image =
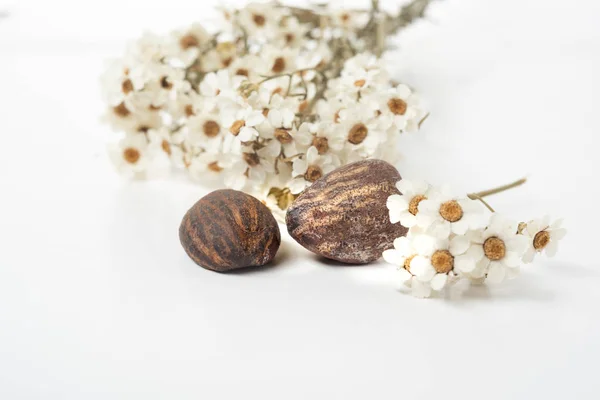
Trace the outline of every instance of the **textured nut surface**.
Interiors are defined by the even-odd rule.
[[[333,171],[318,180],[298,197],[287,211],[286,220],[288,231],[297,242],[309,250],[324,257],[346,263],[359,264],[369,263],[380,258],[384,250],[392,248],[394,239],[406,235],[407,229],[399,224],[391,224],[386,205],[387,199],[390,195],[399,193],[394,184],[401,179],[397,170],[389,163],[379,160],[365,160],[346,165]]]
[[[179,235],[181,243],[186,252],[195,263],[204,268],[220,272],[254,266],[261,266],[271,261],[275,256],[281,242],[279,227],[269,209],[257,199],[242,192],[231,190],[217,190],[200,199],[184,216],[179,229]]]

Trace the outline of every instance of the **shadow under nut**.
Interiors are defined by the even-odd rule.
[[[257,199],[240,191],[226,189],[215,191],[200,199],[184,216],[179,229],[180,242],[188,255],[195,263],[204,268],[219,272],[248,267],[265,265],[273,260],[280,245],[281,239],[278,225],[269,209]]]
[[[389,213],[386,205],[388,196],[400,193],[394,184],[402,178],[395,167],[386,162],[379,160],[365,160],[346,165],[335,170],[318,180],[298,197],[287,211],[286,220],[288,232],[297,242],[307,249],[326,258],[352,264],[365,264],[379,259],[384,251],[393,247],[393,240],[406,234],[408,230],[400,224],[392,224],[389,219]]]

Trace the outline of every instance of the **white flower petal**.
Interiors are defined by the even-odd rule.
[[[484,251],[482,245],[478,244],[474,244],[467,250],[466,255],[467,255],[475,260],[476,262],[480,260],[484,257]]]
[[[296,194],[300,193],[306,188],[307,184],[307,182],[302,178],[295,178],[289,182],[288,186],[292,194]]]
[[[398,266],[403,266],[406,259],[406,257],[399,251],[395,249],[388,249],[390,250],[385,250],[382,255],[384,260],[388,263]]]
[[[410,240],[406,237],[399,237],[395,239],[393,243],[395,248],[396,249],[402,252],[405,256],[409,256],[412,251],[412,248]]]
[[[417,252],[421,255],[431,255],[435,251],[438,240],[434,237],[424,234],[420,234],[413,237],[412,245]]]
[[[282,117],[281,113],[279,109],[271,109],[269,112],[267,117],[269,122],[273,127],[277,128],[282,126]]]
[[[470,240],[465,236],[456,236],[450,240],[449,246],[449,250],[452,255],[456,257],[457,256],[464,253],[469,249],[470,245]]]
[[[545,252],[548,257],[554,257],[557,251],[558,247],[558,242],[555,240],[551,240],[545,248]]]
[[[431,288],[429,284],[428,283],[424,283],[417,280],[413,280],[412,283],[412,295],[419,298],[426,298],[430,296],[431,294]]]
[[[246,117],[245,122],[246,120],[246,125],[250,126],[254,126],[258,125],[263,122],[265,118],[261,111],[253,111]]]
[[[389,218],[391,223],[394,224],[398,223],[401,219],[402,211],[400,211],[394,208],[393,208],[389,210]]]
[[[522,258],[522,261],[525,263],[531,263],[534,259],[536,252],[533,246],[530,246],[525,253]]]
[[[318,151],[315,146],[311,146],[308,150],[306,154],[306,159],[309,165],[313,164],[317,163],[316,162],[319,158]]]
[[[470,273],[471,272],[475,269],[476,265],[476,261],[471,257],[466,255],[462,255],[455,257],[454,261],[455,267],[455,268],[462,272],[466,273]]]
[[[401,194],[412,193],[412,190],[413,186],[412,182],[406,179],[402,179],[396,183],[396,187],[400,192]]]
[[[391,210],[394,209],[401,211],[408,209],[408,203],[405,197],[400,195],[395,194],[390,196],[389,196],[386,202],[386,204],[387,208]]]
[[[404,227],[409,228],[415,226],[417,222],[417,218],[409,212],[407,211],[401,211],[399,215],[399,221]]]
[[[253,140],[254,138],[258,136],[258,132],[253,128],[251,127],[246,126],[242,127],[237,137],[238,137],[240,141],[245,142]]]
[[[539,220],[533,220],[527,223],[527,231],[529,235],[533,237],[534,236],[541,230],[541,224]]]
[[[568,231],[564,228],[557,228],[559,229],[554,229],[550,231],[552,241],[553,240],[558,240],[563,239],[567,232]]]
[[[438,291],[443,289],[446,283],[448,278],[448,274],[436,274],[431,281],[430,285],[432,289]]]
[[[306,173],[308,165],[305,159],[296,158],[293,162],[293,175],[296,176],[303,175]]]
[[[515,253],[517,252],[508,251],[502,261],[507,267],[511,268],[515,268],[519,266],[521,262],[521,253]]]
[[[416,256],[411,260],[410,267],[411,273],[417,277],[417,279],[423,282],[427,282],[431,280],[436,273],[430,262],[427,258],[420,256]]]
[[[502,265],[501,263],[496,262],[492,262],[487,273],[487,280],[491,282],[492,283],[501,283],[505,278],[506,274],[506,270]]]
[[[413,277],[406,269],[402,268],[401,267],[398,271],[399,278],[402,283],[411,281]]]
[[[451,228],[452,232],[458,235],[464,235],[467,231],[469,227],[469,226],[468,222],[463,219],[460,220],[451,224]]]

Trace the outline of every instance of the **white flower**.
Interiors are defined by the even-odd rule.
[[[187,121],[188,135],[188,140],[191,146],[200,147],[206,150],[215,151],[220,145],[223,139],[224,134],[227,130],[221,125],[219,114],[217,109],[203,108],[199,114],[191,116]]]
[[[235,162],[225,171],[224,182],[227,187],[237,190],[257,190],[267,178],[269,174],[273,173],[273,163],[268,160],[262,158],[255,152],[247,151],[242,153],[240,158]]]
[[[148,150],[156,157],[160,157],[168,159],[176,166],[180,167],[184,164],[183,153],[180,146],[183,140],[183,136],[178,132],[172,133],[167,127],[163,127],[159,129],[148,130],[147,136],[149,141]]]
[[[471,269],[472,265],[465,265],[461,270],[473,278],[479,278],[485,276],[487,280],[493,283],[500,283],[506,278],[514,278],[518,273],[522,257],[528,245],[528,237],[517,233],[518,225],[516,222],[508,220],[495,212],[491,218],[488,226],[485,230],[477,232],[472,236],[472,243],[470,248],[466,253],[478,261],[475,267]]]
[[[158,62],[165,56],[165,43],[164,38],[150,33],[145,33],[140,39],[128,45],[125,59],[125,62],[133,64],[140,63],[140,64]]]
[[[470,240],[464,236],[455,236],[450,239],[445,239],[441,240],[431,236],[425,235],[418,235],[419,240],[415,241],[415,247],[419,254],[412,260],[411,267],[411,272],[422,282],[428,282],[433,290],[439,291],[443,289],[449,280],[449,275],[454,276],[456,267],[458,270],[473,269],[476,261],[468,254],[465,254],[470,247]]]
[[[279,7],[274,7],[270,4],[250,3],[240,10],[237,16],[237,22],[249,36],[255,37],[261,41],[272,38],[277,35],[282,14]]]
[[[299,23],[298,19],[294,17],[284,17],[281,21],[278,33],[275,38],[280,45],[291,47],[299,47],[306,44],[305,36],[309,29],[308,25]]]
[[[378,96],[379,103],[379,109],[382,113],[381,118],[385,119],[388,125],[393,127],[398,130],[403,131],[415,131],[420,121],[424,115],[423,111],[418,108],[419,104],[419,98],[411,90],[407,85],[401,84],[395,88],[389,89],[387,93],[382,96]]]
[[[267,45],[263,47],[260,55],[263,62],[261,65],[261,71],[262,75],[269,76],[292,72],[296,69],[296,61],[298,57],[298,49],[286,47],[279,47]]]
[[[226,154],[218,152],[203,152],[188,159],[186,165],[191,177],[202,182],[207,182],[222,174],[225,169],[231,167],[231,157]]]
[[[446,238],[452,233],[459,235],[463,235],[470,229],[478,229],[481,225],[483,211],[481,205],[472,199],[458,197],[451,194],[447,187],[442,187],[429,197],[419,203],[419,226],[427,226],[430,233],[439,238]]]
[[[261,65],[262,65],[263,61],[258,55],[251,54],[247,54],[247,55],[237,58],[230,64],[228,68],[232,76],[236,76],[248,80],[252,82],[256,82],[260,80],[259,70]]]
[[[147,150],[148,148],[148,140],[144,134],[139,133],[126,136],[118,144],[111,147],[110,152],[110,158],[120,174],[131,177],[139,176],[139,174],[145,172],[149,163]]]
[[[344,147],[345,142],[345,138],[341,137],[330,123],[311,123],[305,122],[299,128],[295,139],[300,145],[306,148],[312,146],[316,147],[319,154],[321,155],[331,153],[339,156]]]
[[[355,11],[350,10],[346,9],[339,9],[330,11],[330,17],[334,25],[343,29],[350,30],[354,30],[359,29],[365,26],[368,21],[369,17],[367,12]]]
[[[413,296],[421,298],[430,297],[432,289],[429,282],[424,282],[416,278],[412,271],[412,261],[418,254],[415,244],[415,238],[418,242],[419,238],[414,236],[409,232],[408,237],[401,237],[394,240],[394,248],[383,251],[383,257],[385,261],[397,267],[400,281],[406,286],[411,288]]]
[[[262,111],[253,109],[251,106],[240,106],[236,109],[225,109],[222,113],[222,124],[229,129],[229,132],[238,138],[242,142],[248,142],[259,136],[259,134],[255,127],[263,122],[265,118]]]
[[[345,137],[347,150],[365,158],[376,157],[382,146],[386,137],[385,133],[381,128],[377,120],[373,114],[356,104],[351,108],[345,109],[339,112],[341,124],[335,126],[336,134],[341,137]]]
[[[216,72],[212,72],[206,75],[200,84],[200,91],[203,96],[210,97],[215,97],[221,95],[223,96],[234,97],[236,86],[242,79],[238,77],[236,79],[232,79],[228,70],[224,69]]]
[[[308,186],[326,174],[332,171],[336,168],[337,161],[328,155],[320,156],[315,146],[311,146],[303,158],[296,158],[293,163],[293,171],[292,173],[295,178],[290,182],[289,187],[293,194],[297,194],[303,191]]]
[[[201,47],[205,45],[209,41],[211,37],[201,24],[194,24],[185,30],[173,32],[170,36],[166,51],[168,57],[180,62],[182,66],[187,67],[193,63],[198,56]]]
[[[522,233],[529,238],[529,246],[523,258],[523,262],[528,263],[532,262],[536,254],[545,252],[547,256],[552,257],[557,253],[558,243],[567,233],[566,229],[562,228],[562,219],[557,220],[551,224],[549,215],[540,219],[536,219],[531,221],[526,224],[526,230]]]
[[[389,211],[390,222],[394,224],[399,222],[405,227],[410,228],[416,225],[418,216],[420,202],[427,199],[430,195],[430,185],[422,181],[411,181],[403,179],[396,183],[396,187],[400,191],[400,195],[396,194],[389,197],[387,201],[387,207]]]
[[[280,128],[287,129],[291,129],[295,116],[295,111],[296,106],[293,104],[291,99],[284,99],[280,94],[276,94],[271,98],[270,105],[271,109],[269,111],[267,117],[269,122],[274,129]]]

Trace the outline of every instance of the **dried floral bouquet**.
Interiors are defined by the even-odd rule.
[[[187,170],[193,178],[205,183],[217,176],[226,187],[247,192],[262,200],[281,222],[287,209],[301,192],[308,193],[320,185],[310,186],[321,177],[339,167],[359,160],[378,159],[393,164],[397,161],[397,142],[402,133],[416,131],[428,115],[410,86],[392,81],[380,59],[387,38],[423,15],[431,0],[413,0],[393,16],[380,10],[378,0],[373,0],[369,10],[333,10],[321,5],[309,10],[276,4],[251,4],[239,10],[222,9],[223,22],[218,32],[210,33],[199,24],[163,37],[146,35],[131,45],[125,56],[111,66],[102,80],[108,106],[104,119],[122,136],[110,151],[118,170],[135,178],[154,176],[174,167]],[[405,179],[396,183],[397,193],[387,199],[388,224],[400,224],[409,231],[391,243],[375,243],[386,247],[382,257],[399,269],[401,279],[417,298],[450,291],[460,293],[473,283],[498,282],[517,276],[521,264],[531,262],[538,253],[553,255],[566,232],[560,220],[551,223],[548,217],[519,224],[498,214],[483,197],[523,184],[524,180],[489,191],[458,195],[445,188]],[[183,220],[184,234],[197,235],[196,226]],[[364,194],[361,185],[369,182],[354,183],[357,193],[344,193],[345,198]],[[493,212],[486,216],[483,205]],[[302,237],[291,236],[302,245]],[[200,254],[196,248],[190,254]]]
[[[339,166],[362,159],[377,158],[393,163],[397,160],[397,141],[401,133],[415,131],[427,115],[410,86],[392,81],[379,58],[385,47],[386,38],[423,16],[431,0],[414,0],[394,15],[385,14],[374,0],[368,10],[333,10],[326,7],[307,9],[288,7],[278,3],[251,4],[240,10],[221,9],[223,20],[218,32],[210,33],[198,24],[163,37],[147,34],[131,45],[123,58],[113,63],[102,79],[108,108],[104,118],[122,137],[111,149],[112,158],[120,172],[138,178],[162,174],[173,166],[187,170],[192,178],[204,183],[218,176],[227,187],[251,193],[266,203],[280,219],[294,197],[317,179]]]

